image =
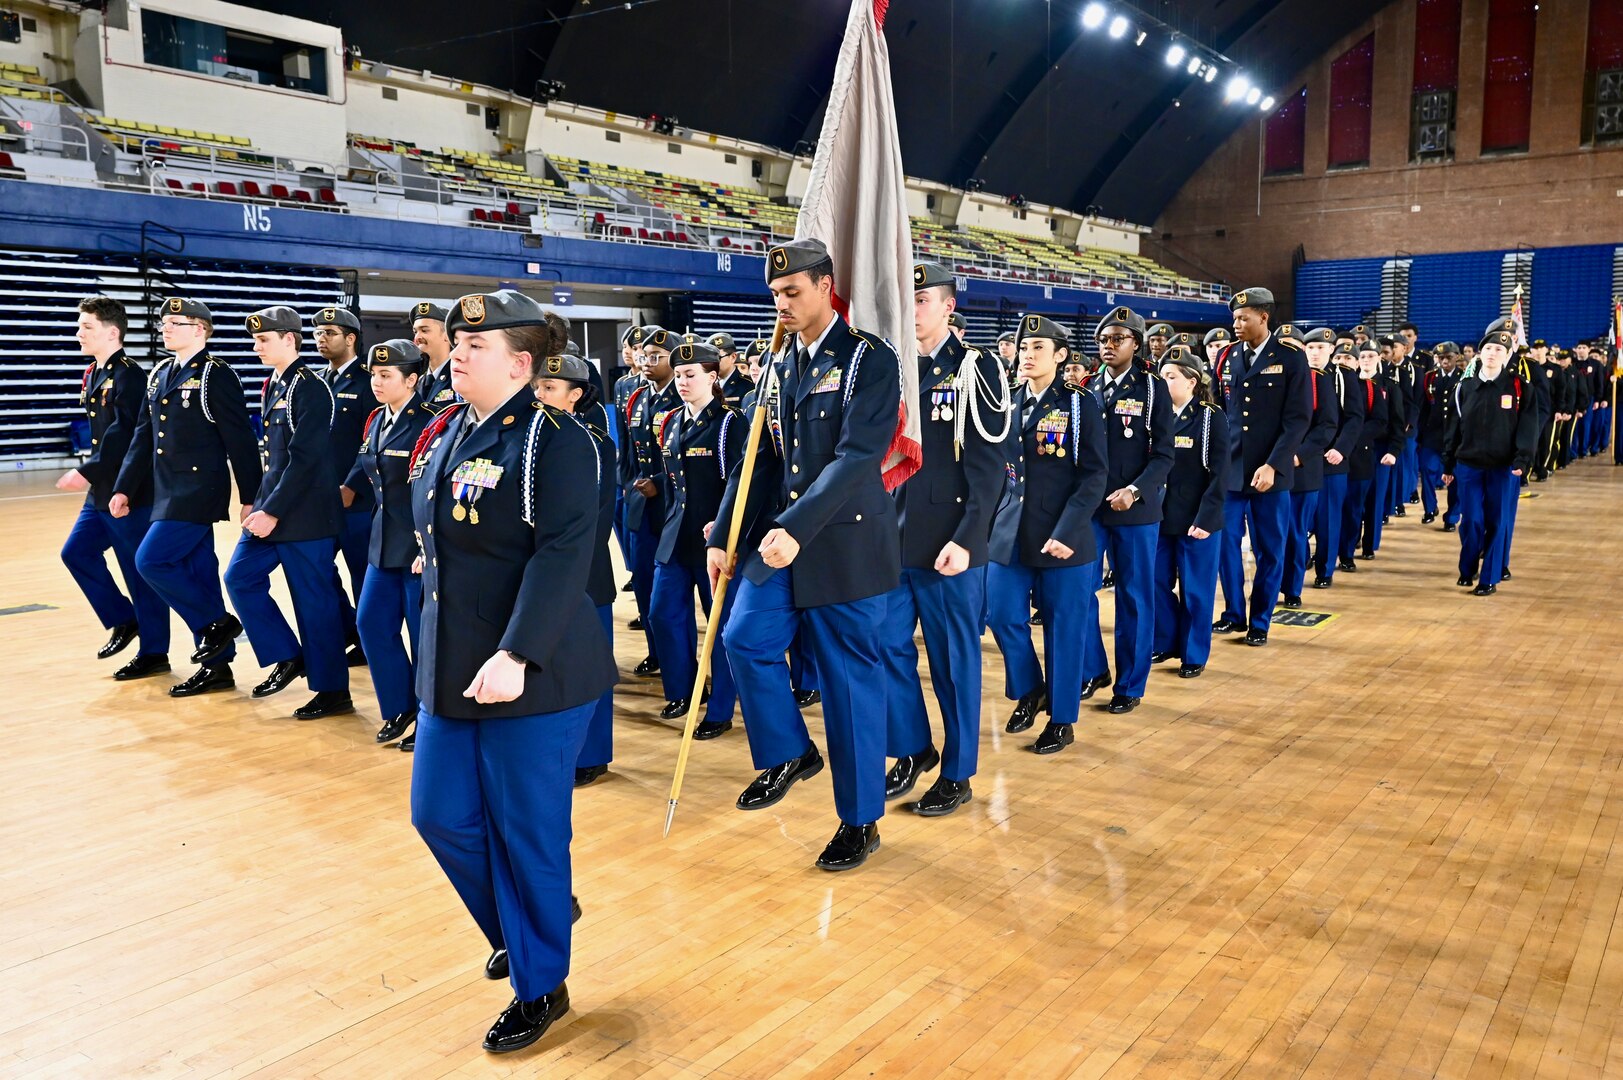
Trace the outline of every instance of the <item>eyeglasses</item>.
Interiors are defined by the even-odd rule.
[[[161,320],[161,327],[165,329],[171,329],[192,326],[198,326],[203,325],[199,322],[194,320],[184,319],[175,319],[165,318]]]
[[[1133,335],[1123,334],[1114,334],[1110,335],[1102,335],[1096,339],[1100,344],[1104,344],[1113,347],[1118,347],[1134,340]]]

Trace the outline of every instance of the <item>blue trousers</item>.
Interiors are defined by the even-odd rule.
[[[712,597],[706,565],[691,566],[674,559],[656,566],[651,604],[651,625],[656,653],[661,659],[661,677],[667,700],[685,699],[692,695],[697,675],[697,654],[699,642],[694,605],[695,593],[708,618]],[[738,695],[725,647],[725,629],[728,615],[735,601],[735,586],[729,586],[719,618],[718,636],[713,650],[710,675],[711,694],[704,719],[720,723],[732,719]]]
[[[982,662],[980,647],[981,617],[986,595],[986,567],[981,566],[947,577],[932,569],[903,568],[900,586],[889,595],[884,630],[884,651],[887,682],[887,756],[897,758],[920,753],[933,744],[919,673],[919,658],[914,639],[915,625],[922,629],[934,693],[943,718],[941,777],[956,781],[968,781],[977,771],[981,710]]]
[[[114,518],[110,513],[99,511],[87,498],[61,550],[62,561],[89,602],[96,616],[106,630],[133,621],[138,624],[140,640],[137,655],[167,655],[170,636],[169,610],[160,596],[136,569],[136,553],[150,525],[150,507],[134,507],[124,518]],[[130,594],[127,598],[113,578],[103,555],[112,549]]]
[[[211,525],[161,519],[152,521],[136,552],[136,571],[180,618],[194,634],[194,643],[200,645],[202,629],[226,615]],[[236,646],[232,642],[216,659],[215,663],[227,663],[234,659]]]
[[[1249,528],[1256,568],[1251,587],[1248,628],[1266,633],[1271,625],[1271,616],[1283,577],[1285,538],[1289,513],[1289,493],[1276,489],[1263,493],[1232,491],[1225,493],[1225,520],[1220,551],[1220,569],[1226,604],[1223,617],[1235,621],[1246,618],[1244,607],[1244,568],[1240,542]]]
[[[417,712],[418,703],[415,691],[413,660],[417,654],[421,607],[421,577],[405,568],[387,568],[370,566],[364,578],[357,617],[357,629],[382,716],[386,720],[407,712]],[[411,644],[409,657],[400,637],[403,622]]]
[[[1347,473],[1325,475],[1315,510],[1313,531],[1314,541],[1314,567],[1316,577],[1332,581],[1340,548],[1341,529],[1349,485]]]
[[[1317,519],[1318,504],[1321,498],[1321,491],[1293,491],[1290,496],[1290,506],[1287,527],[1285,566],[1281,587],[1282,595],[1301,597],[1308,564],[1308,539]]]
[[[1097,623],[1097,591],[1101,572],[1098,559],[1071,567],[1030,568],[1018,563],[1006,565],[994,562],[988,565],[989,626],[1004,657],[1006,676],[1005,696],[1014,701],[1046,685],[1052,723],[1074,724],[1079,716],[1087,630]],[[1030,621],[1034,599],[1041,616],[1046,677],[1031,641]]]
[[[637,610],[643,621],[643,630],[647,645],[648,656],[659,658],[652,614],[652,595],[655,573],[655,557],[659,537],[654,533],[650,523],[652,510],[645,508],[643,519],[637,528],[631,531],[629,539],[630,557],[629,568],[632,576],[633,590]]]
[[[612,686],[595,702],[585,737],[576,761],[577,769],[607,764],[613,761],[613,706],[614,692]],[[611,604],[597,607],[597,611],[611,646],[613,642],[613,608]]]
[[[815,664],[809,649],[801,636],[797,636],[788,651],[788,663],[792,689],[797,692],[818,691],[820,687]]]
[[[1510,515],[1520,492],[1520,478],[1513,476],[1509,468],[1481,469],[1459,462],[1456,466],[1454,483],[1461,488],[1460,497],[1462,516],[1459,528],[1461,546],[1460,573],[1461,577],[1476,577],[1480,585],[1497,585],[1502,578],[1508,555]]]
[[[1419,446],[1418,453],[1421,481],[1420,495],[1423,509],[1426,514],[1436,514],[1438,510],[1437,488],[1441,486],[1443,463],[1440,451],[1423,446]]]
[[[255,653],[256,660],[263,668],[302,657],[305,663],[307,683],[312,691],[347,692],[349,685],[342,617],[342,594],[334,590],[332,569],[334,542],[331,538],[280,543],[245,534],[238,543],[225,572],[225,585]],[[270,574],[280,564],[291,594],[298,636],[290,628],[270,593]]]
[[[1341,558],[1350,559],[1354,557],[1361,537],[1366,507],[1372,499],[1373,478],[1354,479],[1349,476],[1343,512],[1338,553]]]
[[[1183,664],[1204,665],[1209,659],[1221,534],[1214,534],[1200,540],[1189,536],[1170,536],[1158,535],[1156,554],[1156,578],[1155,651],[1175,653]]]
[[[1371,553],[1379,550],[1384,526],[1383,520],[1390,512],[1392,492],[1397,466],[1382,465],[1377,461],[1374,476],[1365,505],[1362,526],[1362,545],[1365,553]]]
[[[616,486],[613,531],[622,556],[623,563],[629,569],[632,562],[630,534],[626,521],[624,490]]]
[[[1503,554],[1501,562],[1501,572],[1508,570],[1512,550],[1518,511],[1525,478],[1511,475],[1508,481],[1509,489],[1505,496],[1506,504],[1503,509]]]
[[[872,824],[884,814],[886,691],[881,636],[887,601],[885,595],[798,610],[792,600],[792,567],[780,569],[759,586],[740,576],[729,624],[737,624],[725,643],[743,712],[754,766],[764,770],[804,755],[812,746],[811,738],[793,696],[785,656],[797,633],[804,636],[822,680],[823,710],[837,814],[842,822],[853,825]]]
[[[514,996],[529,1001],[555,990],[569,973],[571,945],[571,875],[572,803],[574,771],[595,702],[555,712],[517,717],[470,720],[442,717],[424,710],[418,717],[410,796],[412,821],[493,949],[507,949]]]
[[[1115,616],[1114,621],[1114,653],[1116,676],[1113,692],[1122,696],[1143,697],[1154,649],[1155,565],[1159,523],[1108,526],[1095,519],[1092,524],[1097,546],[1114,573]],[[1092,608],[1092,618],[1084,639],[1084,662],[1085,680],[1108,674],[1110,670],[1103,643],[1097,603]]]
[[[341,555],[349,576],[350,588],[347,595],[340,589],[340,606],[346,640],[355,640],[357,633],[357,613],[369,564],[369,541],[374,511],[345,510],[341,516],[336,555]],[[333,579],[338,584],[335,560]]]
[[[1405,438],[1403,448],[1399,455],[1391,493],[1391,506],[1394,511],[1405,505],[1407,501],[1415,492],[1419,474],[1417,446],[1418,435],[1410,435]]]

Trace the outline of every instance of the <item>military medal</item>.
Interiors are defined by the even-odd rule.
[[[182,404],[184,408],[189,408],[191,404],[190,395],[190,390],[182,390]]]
[[[1124,430],[1123,438],[1134,438],[1134,433],[1131,424],[1131,415],[1124,415],[1122,418]]]
[[[954,416],[954,410],[950,404],[945,404],[940,411],[941,419],[949,422],[953,420]]]
[[[453,518],[458,521],[464,520],[467,515],[467,511],[460,502],[453,503],[452,514]]]

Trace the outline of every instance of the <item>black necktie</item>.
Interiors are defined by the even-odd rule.
[[[478,425],[471,415],[465,415],[450,450],[450,455],[454,456],[457,450],[467,437]]]

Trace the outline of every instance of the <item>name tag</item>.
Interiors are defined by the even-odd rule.
[[[1114,411],[1115,415],[1138,416],[1143,415],[1143,402],[1135,399],[1122,399],[1114,403]]]
[[[1508,394],[1501,396],[1501,408],[1507,410],[1513,408],[1513,396]]]
[[[382,452],[383,456],[408,457],[410,456],[410,451],[406,450],[384,450]]]
[[[713,456],[710,448],[701,446],[697,446],[686,449],[686,457],[704,457]]]
[[[337,393],[335,396],[341,399],[358,399],[358,394],[354,393]]]
[[[1175,448],[1193,448],[1195,444],[1195,439],[1191,436],[1180,436],[1174,437]]]
[[[810,392],[815,393],[824,393],[836,391],[840,388],[843,372],[842,368],[834,368],[821,377]]]
[[[1282,365],[1276,364],[1263,368],[1260,374],[1264,375],[1279,374],[1283,374],[1283,369]]]

